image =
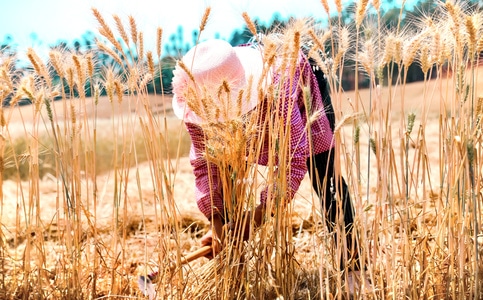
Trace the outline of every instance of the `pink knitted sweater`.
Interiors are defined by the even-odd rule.
[[[316,78],[306,57],[301,52],[294,76],[291,81],[289,77],[282,74],[273,74],[272,84],[279,86],[284,93],[279,95],[280,103],[280,115],[290,129],[290,140],[288,144],[290,148],[290,166],[287,176],[289,189],[287,199],[292,199],[307,171],[307,160],[309,156],[327,151],[333,147],[333,133],[330,127],[329,122],[325,114],[322,99]],[[219,174],[216,164],[208,163],[204,157],[205,147],[204,134],[201,126],[193,123],[185,123],[191,138],[192,144],[190,152],[190,161],[194,171],[196,188],[195,195],[199,209],[209,220],[214,213],[222,213],[224,209],[221,187],[219,181]],[[258,159],[258,164],[267,165],[269,158],[268,143],[263,143],[263,148]],[[309,138],[307,129],[308,116],[317,111],[320,112],[318,118],[311,120]],[[310,108],[304,102],[304,88],[310,88]],[[261,203],[267,203],[268,186],[262,192],[260,196]],[[262,105],[261,116],[266,116],[267,105]]]

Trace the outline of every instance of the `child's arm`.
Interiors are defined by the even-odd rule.
[[[200,210],[210,221],[214,214],[219,214],[223,217],[224,206],[219,183],[219,172],[216,165],[208,163],[204,157],[205,145],[205,138],[201,127],[191,123],[186,123],[187,128],[191,138],[192,144],[190,152],[190,162],[193,168],[193,172],[195,176],[195,197]]]

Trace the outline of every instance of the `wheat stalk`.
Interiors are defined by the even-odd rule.
[[[144,35],[141,31],[139,34],[138,43],[138,52],[139,60],[142,61],[144,60]]]
[[[418,34],[407,40],[407,42],[403,44],[402,53],[402,62],[403,66],[407,69],[414,61],[421,42],[421,35]]]
[[[100,50],[104,51],[105,52],[110,56],[121,66],[124,66],[123,61],[119,55],[115,51],[110,48],[105,44],[102,42],[98,40],[97,39],[96,43]]]
[[[257,32],[256,26],[255,24],[249,16],[247,12],[243,12],[242,15],[243,18],[248,28],[252,35],[256,37],[258,35]]]
[[[127,46],[129,46],[129,39],[124,27],[120,18],[118,15],[113,15],[113,18],[116,24],[117,29],[122,39]]]
[[[131,39],[136,46],[138,42],[138,33],[136,21],[134,17],[133,16],[129,16],[129,22],[131,35]]]
[[[31,47],[27,51],[27,56],[29,60],[32,64],[37,74],[43,78],[46,82],[48,86],[52,85],[50,76],[46,66],[36,53]]]
[[[211,12],[211,7],[208,7],[206,8],[200,23],[199,29],[200,33],[203,32],[209,19],[209,16]]]
[[[372,4],[377,11],[380,11],[381,4],[380,0],[372,0]]]
[[[158,27],[157,29],[156,40],[156,49],[157,57],[160,58],[162,53],[161,49],[162,47],[162,36],[163,32],[162,28]]]
[[[147,58],[148,66],[149,73],[154,77],[155,69],[153,58],[153,55],[151,51],[148,51],[146,54]]]
[[[340,16],[342,12],[342,1],[340,0],[335,0],[335,4],[336,4],[337,11],[339,15]]]
[[[97,9],[93,8],[92,7],[92,11],[100,26],[101,26],[99,29],[99,33],[108,39],[109,41],[116,49],[117,50],[122,53],[123,49],[121,45],[117,39],[115,37],[112,31],[105,21],[101,14]]]
[[[477,23],[476,16],[478,15],[474,15],[472,16],[466,16],[465,25],[467,33],[468,39],[468,45],[470,58],[473,59],[474,55],[476,55],[475,51],[477,44],[478,39],[477,34],[478,30],[476,25]]]
[[[321,0],[322,5],[324,9],[324,10],[329,17],[330,14],[330,10],[329,5],[327,1],[328,0]]]
[[[359,27],[361,26],[363,18],[364,18],[367,7],[369,0],[360,0],[357,2],[356,13],[356,26]]]

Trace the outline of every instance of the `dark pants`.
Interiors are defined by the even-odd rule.
[[[321,201],[321,206],[325,211],[326,222],[329,232],[335,232],[334,240],[338,241],[337,232],[341,232],[342,227],[335,231],[338,216],[343,215],[348,258],[353,260],[354,264],[350,268],[354,270],[360,269],[359,258],[355,233],[353,229],[354,218],[353,215],[353,209],[347,184],[342,176],[336,179],[334,169],[334,150],[330,150],[313,156],[307,160],[307,164],[313,187]],[[341,257],[341,263],[340,268],[343,269],[346,267],[346,261],[344,257]],[[336,191],[340,196],[340,202],[337,202]]]
[[[338,215],[343,214],[344,218],[345,235],[348,252],[348,258],[353,260],[353,265],[349,267],[353,270],[359,270],[360,268],[357,238],[354,230],[353,231],[354,215],[353,208],[347,184],[342,176],[336,178],[334,168],[334,148],[332,150],[315,155],[307,160],[307,164],[312,183],[315,190],[321,201],[322,208],[324,208],[326,213],[326,221],[329,232],[334,232]],[[313,72],[317,80],[324,106],[324,111],[328,119],[332,131],[334,131],[335,125],[335,116],[327,83],[323,73],[315,64],[314,60],[309,60],[312,66]],[[342,256],[340,268],[345,269],[346,263]],[[340,200],[340,206],[337,202],[336,192],[338,192]],[[339,240],[338,236],[335,236],[335,241]],[[341,231],[339,229],[336,233]]]

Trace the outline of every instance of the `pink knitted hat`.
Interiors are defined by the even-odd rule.
[[[233,47],[226,41],[213,39],[203,42],[189,50],[181,60],[190,71],[190,75],[177,64],[175,69],[172,83],[174,96],[172,105],[175,115],[186,122],[199,124],[209,122],[226,121],[248,112],[256,107],[258,103],[258,85],[263,69],[262,51],[251,47]],[[213,100],[208,110],[218,110],[218,120],[213,119],[212,114],[197,115],[187,104],[188,100],[192,105],[203,106],[199,98],[208,96]],[[241,109],[237,102],[242,91]],[[228,85],[229,90],[221,88],[224,82]]]

